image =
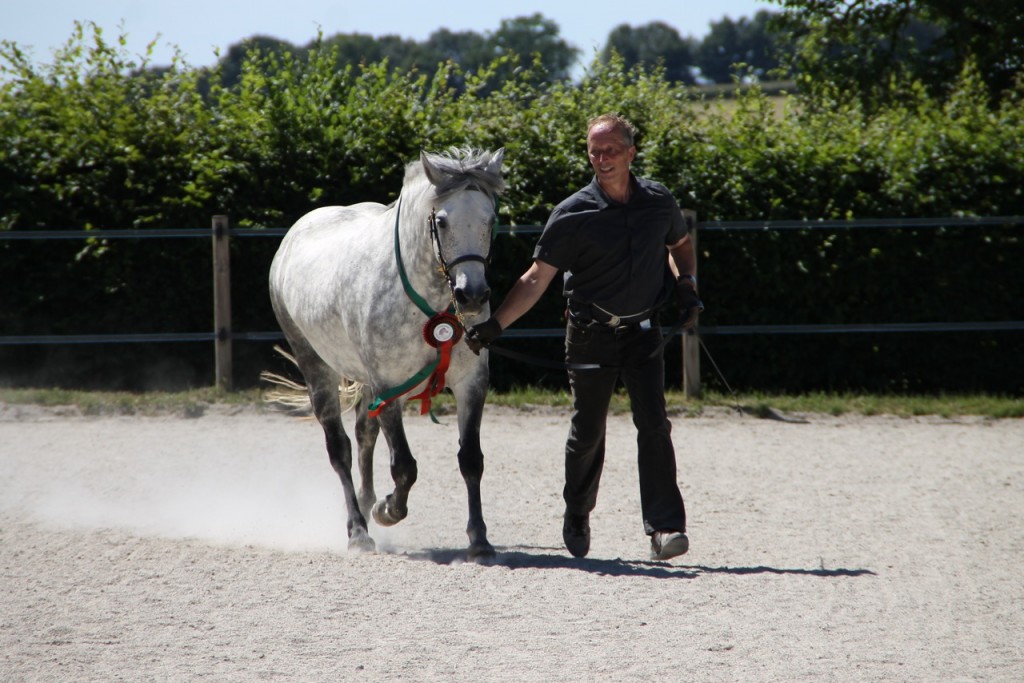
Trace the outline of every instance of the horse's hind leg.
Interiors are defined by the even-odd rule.
[[[342,425],[337,375],[331,372],[329,376],[317,381],[306,380],[310,383],[310,394],[315,413],[324,430],[330,463],[340,479],[343,487],[348,517],[347,526],[349,550],[371,551],[375,549],[375,543],[368,534],[366,520],[360,510],[354,487],[352,476],[352,453],[351,442]]]
[[[303,340],[286,335],[305,379],[314,412],[325,433],[327,451],[331,465],[341,480],[348,516],[347,524],[348,546],[349,550],[373,551],[376,545],[367,532],[366,519],[360,511],[351,474],[352,454],[351,442],[343,427],[339,394],[339,377]]]
[[[358,401],[355,428],[356,443],[358,448],[358,460],[360,476],[360,485],[358,493],[359,507],[365,518],[369,516],[376,501],[373,477],[373,457],[375,445],[380,431],[380,424],[377,419],[368,415],[369,398],[365,391],[363,395]]]
[[[374,506],[372,512],[374,520],[382,526],[391,526],[404,519],[408,513],[407,503],[409,491],[417,479],[418,473],[417,464],[411,453],[402,422],[402,406],[398,401],[387,406],[382,410],[377,419],[388,443],[391,456],[390,464],[391,474],[395,487],[393,492],[377,502]]]

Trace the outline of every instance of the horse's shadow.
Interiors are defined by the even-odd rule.
[[[664,561],[587,558],[575,558],[562,554],[562,548],[547,547],[513,546],[499,549],[496,556],[480,563],[490,566],[499,566],[511,569],[565,569],[583,571],[599,575],[617,577],[643,577],[663,579],[695,579],[707,574],[730,574],[735,575],[768,574],[791,575],[824,578],[853,578],[867,575],[876,576],[875,572],[867,569],[825,568],[780,568],[767,566],[741,567],[713,567],[701,565],[679,565]],[[403,555],[414,560],[428,561],[444,565],[458,564],[466,561],[465,550],[435,548],[418,551],[406,551]]]

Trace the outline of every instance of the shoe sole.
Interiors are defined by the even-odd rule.
[[[671,539],[661,547],[659,551],[652,550],[652,559],[661,560],[666,560],[683,555],[688,551],[689,545],[688,537],[684,534]]]

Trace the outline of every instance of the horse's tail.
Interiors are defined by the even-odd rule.
[[[312,408],[307,387],[304,383],[298,382],[282,375],[263,370],[260,374],[261,380],[274,386],[262,396],[264,401],[278,405],[290,412],[308,414],[312,412]],[[352,409],[358,402],[362,394],[364,384],[343,378],[339,387],[339,395],[341,402],[341,408],[343,413]],[[297,366],[296,358],[279,346],[274,346],[275,350],[286,359]]]

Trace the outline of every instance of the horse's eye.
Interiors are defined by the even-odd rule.
[[[442,229],[446,229],[449,224],[446,216],[437,216],[436,220],[438,227]]]

